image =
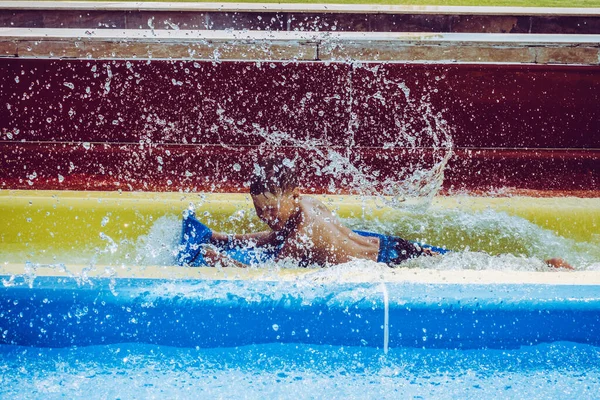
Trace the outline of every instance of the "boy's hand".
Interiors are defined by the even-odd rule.
[[[430,249],[422,249],[422,255],[429,256],[437,256],[441,254],[437,252]]]
[[[551,267],[558,268],[562,268],[570,270],[574,270],[574,267],[561,258],[553,258],[545,261],[548,266]]]

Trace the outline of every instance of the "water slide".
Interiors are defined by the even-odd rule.
[[[600,12],[596,9],[426,8],[275,5],[260,7],[238,5],[69,3],[0,2],[0,273],[2,280],[2,344],[54,347],[139,341],[155,344],[212,347],[276,341],[375,347],[500,348],[564,340],[597,345],[600,252]],[[212,228],[228,232],[248,232],[263,228],[247,195],[247,178],[260,158],[276,152],[299,165],[302,192],[317,196],[350,227],[394,234],[456,250],[447,257],[411,260],[396,270],[366,261],[324,269],[271,264],[248,270],[174,267],[183,210],[192,209]],[[550,271],[542,260],[561,255],[575,265],[576,271]],[[190,331],[178,332],[180,325],[162,320],[165,312],[179,314]],[[280,322],[291,315],[299,316],[296,325]],[[345,310],[352,303],[364,320]],[[436,331],[435,324],[447,327],[446,333]],[[241,326],[247,334],[231,336]],[[230,312],[231,321],[218,317]]]

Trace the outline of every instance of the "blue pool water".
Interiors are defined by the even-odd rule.
[[[0,289],[0,344],[52,347],[103,345],[130,342],[182,347],[222,348],[257,344],[280,343],[371,347],[375,348],[416,347],[457,349],[480,348],[506,349],[546,342],[569,341],[600,346],[600,285],[438,284],[379,282],[344,283],[332,281],[319,282],[317,273],[292,281],[186,279],[182,280],[126,278],[93,278],[83,281],[67,277],[7,278]]]
[[[496,284],[434,284],[379,282],[345,283],[326,278],[331,269],[291,281],[126,279],[55,277],[3,277],[0,289],[0,398],[84,398],[88,399],[147,398],[361,398],[385,399],[406,398],[463,398],[594,399],[600,392],[600,287],[594,285]]]
[[[0,345],[0,397],[15,399],[43,398],[47,399],[70,398],[102,399],[129,398],[149,399],[154,398],[291,398],[296,399],[329,398],[390,399],[401,398],[425,398],[448,399],[464,398],[595,399],[600,391],[600,348],[571,342],[558,342],[507,350],[440,350],[409,348],[394,348],[386,355],[374,348],[287,344],[271,344],[209,349],[181,348],[132,343],[72,348],[44,348]]]

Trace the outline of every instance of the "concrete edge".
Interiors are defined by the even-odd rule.
[[[600,48],[600,35],[529,34],[493,33],[425,33],[353,32],[324,32],[217,30],[168,30],[134,29],[72,29],[50,28],[0,28],[0,40],[77,40],[85,42],[102,41],[114,41],[175,42],[186,42],[202,40],[209,41],[248,41],[330,43],[349,42],[375,42],[444,43],[511,44],[516,46],[557,44],[562,45],[586,45]]]
[[[175,11],[242,12],[286,12],[309,13],[356,13],[373,14],[377,13],[390,14],[437,14],[460,15],[503,15],[526,16],[600,16],[600,8],[563,8],[533,7],[498,7],[476,6],[412,6],[408,5],[316,4],[293,3],[287,4],[265,3],[219,3],[215,2],[197,3],[145,2],[102,2],[80,1],[0,1],[0,9],[29,10],[90,10]]]
[[[120,267],[101,265],[92,266],[67,264],[54,265],[44,264],[37,265],[29,264],[6,263],[0,266],[0,281],[6,286],[10,286],[10,277],[22,277],[33,280],[37,277],[51,277],[72,278],[78,280],[93,278],[120,279],[215,280],[254,281],[317,282],[321,284],[333,283],[383,283],[456,284],[474,285],[479,284],[500,284],[519,285],[528,284],[551,285],[570,285],[593,286],[600,285],[600,271],[554,271],[542,272],[520,271],[500,271],[490,270],[486,271],[464,270],[431,270],[400,268],[394,269],[384,268],[374,263],[372,273],[367,274],[364,268],[354,269],[341,266],[319,269],[299,269],[249,268],[245,269],[233,268],[214,268],[208,267],[192,268],[172,266],[134,266]]]
[[[38,28],[0,28],[0,57],[67,59],[162,59],[222,61],[323,61],[395,62],[527,64],[600,65],[600,35],[523,34],[433,33],[325,32],[265,31],[162,30],[70,29]]]

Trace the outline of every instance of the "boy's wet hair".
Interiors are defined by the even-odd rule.
[[[254,164],[254,169],[250,183],[250,193],[253,195],[260,195],[265,193],[280,194],[291,191],[298,187],[298,179],[294,161],[284,158],[270,157],[258,164]]]

